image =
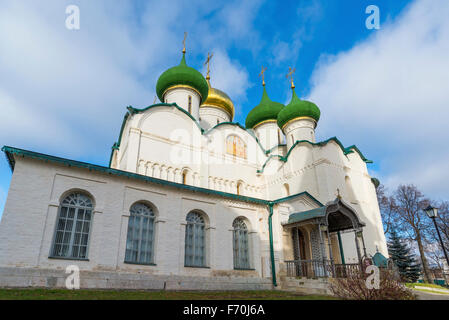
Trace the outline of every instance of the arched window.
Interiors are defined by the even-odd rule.
[[[75,192],[65,197],[60,204],[59,213],[56,226],[51,256],[76,259],[87,259],[89,238],[89,234],[92,217],[93,204],[91,198],[81,193]]]
[[[243,219],[238,218],[233,221],[233,240],[234,262],[234,269],[250,269],[249,254],[249,250],[248,231],[247,226]]]
[[[237,184],[237,195],[242,195],[243,193],[243,183],[239,181]]]
[[[183,184],[187,184],[187,170],[184,170],[182,173],[182,182]]]
[[[188,99],[188,112],[191,113],[192,109],[191,111],[192,107],[192,98],[189,94]]]
[[[154,235],[155,215],[152,209],[147,205],[143,203],[136,203],[131,207],[128,225],[126,248],[125,257],[125,262],[143,264],[152,264],[154,255]]]
[[[227,137],[226,142],[226,152],[237,157],[244,158],[246,159],[246,146],[243,140],[239,137],[234,135],[231,135]]]
[[[200,213],[196,212],[190,212],[187,216],[187,221],[185,237],[185,266],[196,267],[203,267],[206,265],[205,248],[206,243],[205,234],[205,222],[203,217]]]

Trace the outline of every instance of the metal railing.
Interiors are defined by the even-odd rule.
[[[333,264],[331,260],[292,260],[290,261],[285,261],[286,266],[287,270],[287,276],[292,277],[300,277],[313,278],[328,277],[343,278],[352,272],[360,272],[360,264],[356,263],[350,264]]]

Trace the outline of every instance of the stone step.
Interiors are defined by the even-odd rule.
[[[324,278],[315,279],[299,278],[301,279],[290,277],[284,277],[281,281],[281,286],[282,290],[298,292],[304,294],[323,294],[327,295],[332,294],[328,286],[328,281]]]

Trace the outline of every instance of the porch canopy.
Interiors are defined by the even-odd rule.
[[[283,227],[292,229],[311,224],[316,226],[320,230],[319,235],[319,239],[321,250],[321,255],[324,264],[326,254],[324,247],[325,245],[323,239],[322,232],[326,233],[329,247],[328,254],[328,258],[332,267],[332,272],[335,273],[334,266],[334,258],[332,252],[332,248],[330,233],[336,233],[338,238],[338,243],[342,266],[346,266],[340,232],[354,232],[358,262],[361,266],[362,260],[362,254],[360,250],[359,239],[361,239],[364,257],[367,257],[366,249],[363,234],[363,228],[367,225],[361,221],[354,209],[353,209],[342,201],[340,196],[333,201],[328,202],[325,206],[305,211],[290,214],[288,221],[283,223]]]
[[[351,207],[347,205],[339,198],[338,198],[333,201],[329,202],[325,205],[321,207],[301,212],[293,213],[290,215],[288,221],[282,225],[285,227],[290,227],[313,223],[319,225],[324,225],[328,227],[329,232],[335,232],[347,230],[361,230],[365,225],[365,223],[361,221],[355,211]]]

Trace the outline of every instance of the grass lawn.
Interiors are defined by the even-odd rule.
[[[412,290],[414,290],[422,292],[425,292],[435,294],[445,295],[449,295],[449,293],[445,293],[433,291],[419,288],[420,287],[417,287]]]
[[[425,289],[425,287],[432,288],[447,290],[448,290],[448,288],[434,284],[422,283],[406,283],[405,285],[409,288],[420,291],[424,292],[441,294],[448,295],[449,295],[449,293],[439,292],[434,291]]]
[[[269,290],[265,291],[154,291],[132,290],[91,290],[43,289],[36,289],[0,289],[0,300],[336,300],[332,297],[323,295],[301,295],[297,293],[290,292]]]
[[[410,288],[417,287],[427,287],[439,289],[449,290],[447,287],[444,287],[436,284],[424,283],[406,283],[406,286]]]

